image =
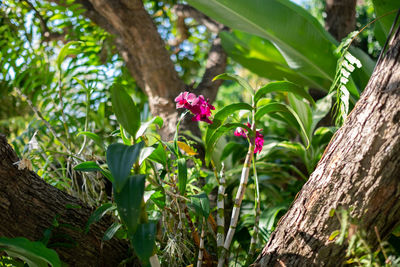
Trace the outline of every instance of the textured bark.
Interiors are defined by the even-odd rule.
[[[53,187],[45,182],[33,172],[27,169],[19,170],[16,164],[19,160],[3,135],[0,135],[0,236],[10,238],[22,236],[32,240],[38,240],[42,238],[45,230],[51,227],[56,216],[60,226],[53,229],[50,244],[54,244],[54,248],[58,253],[62,261],[67,262],[71,266],[117,266],[120,262],[128,257],[128,243],[120,240],[113,239],[102,243],[102,238],[106,229],[112,224],[111,217],[106,217],[98,223],[92,225],[88,234],[83,233],[87,221],[93,210],[79,200]],[[55,242],[74,244],[70,247],[56,246]],[[78,206],[81,208],[71,208],[67,205]]]
[[[329,241],[329,237],[334,230],[341,229],[336,217],[329,217],[330,210],[342,208],[347,209],[352,208],[350,215],[355,218],[361,223],[360,227],[366,230],[368,234],[366,241],[373,246],[377,244],[377,239],[374,229],[375,225],[382,237],[387,237],[400,220],[400,66],[400,33],[398,29],[386,55],[376,68],[363,94],[344,124],[335,135],[325,152],[316,169],[302,189],[286,215],[281,219],[275,231],[256,262],[256,266],[339,266],[344,259],[346,245],[337,245],[334,241]]]
[[[103,28],[116,36],[117,47],[127,66],[139,86],[147,95],[151,112],[155,115],[161,116],[164,121],[164,126],[160,132],[163,139],[170,140],[175,132],[179,114],[175,107],[174,98],[188,87],[180,78],[169,55],[153,21],[140,0],[77,0],[87,11],[83,14]],[[221,46],[219,38],[215,39],[211,48],[207,62],[205,73],[200,84],[196,89],[197,94],[201,93],[212,101],[215,99],[221,80],[212,84],[211,79],[225,71],[227,57]],[[220,24],[213,21],[195,9],[185,5],[185,16],[191,15],[213,31],[218,31],[223,29]],[[189,120],[185,120],[182,125],[184,130],[188,130],[197,136],[201,135],[198,124]],[[62,0],[49,0],[62,5]]]
[[[325,23],[325,28],[334,36],[336,40],[341,41],[345,37],[352,31],[354,31],[356,24],[356,8],[355,10],[357,0],[326,0],[326,11],[327,15]]]

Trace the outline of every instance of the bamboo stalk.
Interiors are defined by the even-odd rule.
[[[201,267],[202,265],[203,260],[204,244],[205,231],[206,225],[206,221],[205,217],[203,217],[203,221],[201,234],[199,248],[198,259],[197,263],[197,267]]]
[[[224,165],[222,162],[222,167],[220,173],[217,202],[217,240],[218,262],[218,267],[222,267],[224,265],[225,259],[224,254],[225,250],[224,248],[225,232],[225,219],[224,212],[225,214],[224,205],[224,196],[225,192],[226,184],[224,176]]]

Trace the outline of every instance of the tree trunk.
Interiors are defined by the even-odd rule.
[[[116,36],[116,44],[120,54],[126,63],[129,70],[139,86],[147,95],[151,112],[163,118],[164,125],[160,132],[163,140],[171,140],[175,132],[179,115],[174,102],[175,97],[188,87],[180,78],[171,60],[170,55],[150,16],[144,8],[142,1],[138,0],[75,0],[86,9],[84,15],[103,28]],[[212,44],[202,80],[194,92],[198,94],[202,94],[212,102],[215,98],[222,81],[211,82],[215,76],[225,71],[227,57],[217,36]],[[211,31],[217,33],[225,28],[222,25],[205,16],[193,8],[185,6],[185,17],[190,15],[204,24]],[[191,131],[193,135],[200,137],[201,133],[197,123],[187,120],[182,123],[183,129]],[[63,0],[48,0],[61,4],[65,5]]]
[[[49,244],[53,244],[62,261],[66,262],[70,266],[117,266],[120,262],[128,257],[129,246],[127,242],[114,239],[103,242],[102,238],[106,229],[112,224],[111,217],[105,217],[99,223],[93,224],[87,234],[83,232],[89,216],[92,214],[93,210],[79,200],[55,188],[44,181],[33,172],[26,169],[19,170],[17,162],[19,160],[4,136],[0,134],[0,236],[11,238],[22,236],[35,241],[43,238],[44,231],[52,226],[55,217],[60,225],[54,229]],[[73,247],[57,246],[56,242],[72,244]]]
[[[331,210],[343,208],[351,211],[350,216],[358,220],[361,228],[367,232],[366,241],[373,246],[377,245],[377,238],[374,230],[375,225],[382,237],[387,237],[400,220],[400,61],[400,30],[397,30],[386,55],[378,64],[363,94],[344,124],[335,135],[325,152],[316,169],[302,189],[286,215],[279,222],[277,228],[255,263],[256,266],[337,266],[343,263],[347,246],[335,244],[335,240],[329,242],[329,237],[333,231],[341,229],[337,218],[328,216]]]
[[[325,23],[325,27],[327,31],[333,35],[335,39],[339,41],[339,42],[351,32],[354,31],[356,24],[356,4],[357,0],[326,0],[326,11],[327,15]]]

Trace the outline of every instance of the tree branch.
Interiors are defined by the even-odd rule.
[[[197,94],[202,94],[209,98],[212,103],[215,100],[219,86],[224,82],[220,80],[213,82],[212,79],[216,76],[224,72],[225,72],[227,61],[227,56],[221,45],[221,40],[219,36],[216,36],[212,43],[211,49],[210,49],[206,64],[206,68],[203,76],[201,81],[195,90],[199,93]],[[179,17],[186,18],[193,18],[199,23],[205,26],[210,32],[218,34],[222,31],[228,31],[229,28],[205,15],[196,9],[188,5],[182,4],[178,4],[173,7],[172,11]]]
[[[174,13],[179,17],[188,18],[192,18],[196,20],[199,23],[203,25],[211,32],[216,33],[218,34],[221,30],[226,29],[227,29],[224,25],[210,18],[191,6],[183,4],[178,4],[173,7],[172,12]]]
[[[88,218],[92,213],[92,209],[80,200],[65,193],[48,184],[33,172],[26,169],[19,169],[15,163],[19,160],[4,136],[0,134],[0,223],[0,236],[11,238],[23,236],[31,240],[41,240],[46,229],[52,229],[49,245],[55,249],[62,260],[71,266],[117,266],[120,262],[128,257],[128,241],[114,239],[107,241],[101,241],[105,231],[113,222],[111,216],[106,216],[98,223],[92,224],[87,235],[84,231]],[[58,227],[54,227],[54,220],[57,220]]]

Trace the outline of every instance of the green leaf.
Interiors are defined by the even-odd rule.
[[[112,144],[108,147],[106,155],[107,161],[108,166],[114,179],[114,186],[116,191],[120,192],[126,181],[131,171],[132,165],[135,163],[139,156],[140,152],[144,145],[144,141],[139,143],[131,146],[123,145],[125,144],[116,143]]]
[[[252,95],[254,95],[254,90],[247,81],[243,78],[235,74],[224,73],[219,75],[218,75],[212,80],[214,81],[218,79],[227,80],[232,80],[237,82],[238,83]]]
[[[95,144],[97,144],[100,148],[104,149],[104,144],[101,138],[96,134],[91,132],[83,131],[84,132],[79,132],[77,135],[77,136],[84,135],[93,140]]]
[[[311,139],[312,131],[311,133],[312,119],[312,112],[310,106],[295,95],[289,92],[288,97],[289,103],[293,110],[294,110],[301,120],[303,124],[307,134],[308,138]]]
[[[177,159],[178,171],[178,188],[181,195],[184,196],[186,191],[187,177],[187,170],[186,159],[184,158],[179,158],[181,159]]]
[[[165,205],[165,199],[166,201],[165,193],[163,191],[159,190],[160,191],[155,191],[150,197],[150,198],[160,209],[164,209]]]
[[[332,99],[333,95],[337,92],[332,92],[316,102],[316,104],[312,109],[312,119],[311,130],[313,133],[318,123],[328,114],[331,109],[332,105]]]
[[[375,33],[376,37],[382,47],[385,43],[386,39],[387,38],[396,15],[396,11],[400,8],[398,1],[394,0],[372,0],[372,2],[374,6],[374,10],[376,14],[376,17],[379,17],[385,15],[390,12],[393,12],[389,15],[385,16],[381,18],[376,22],[377,24],[375,29]],[[379,31],[381,32],[376,32]]]
[[[141,165],[143,161],[147,158],[154,152],[155,148],[153,147],[146,147],[142,149],[139,156],[139,165]]]
[[[326,85],[332,83],[335,77],[337,58],[335,54],[335,50],[338,43],[323,27],[312,15],[303,8],[288,0],[271,0],[267,1],[251,0],[246,1],[238,0],[188,0],[188,3],[208,16],[235,30],[239,30],[267,39],[275,45],[285,60],[290,69],[313,81],[315,76],[322,80],[322,84],[326,90]],[[367,55],[359,50],[357,50],[357,55],[351,48],[351,52],[355,54],[367,68],[363,68],[362,72],[371,74],[370,68],[372,61]],[[360,75],[360,82],[366,82],[365,75]]]
[[[133,137],[135,137],[138,130],[140,126],[140,112],[138,108],[134,103],[132,99],[128,93],[118,84],[114,84],[111,90],[111,94],[112,106],[118,121],[129,134]]]
[[[90,161],[86,161],[88,162],[83,162],[79,164],[74,167],[74,170],[78,171],[89,172],[96,171],[100,171],[102,170],[98,165],[96,162]]]
[[[113,183],[114,180],[111,174],[108,172],[104,170],[95,162],[91,161],[87,161],[79,164],[74,167],[74,170],[78,171],[87,172],[99,171],[100,172],[111,182]]]
[[[279,81],[275,82],[271,82],[257,90],[256,94],[255,95],[255,102],[257,103],[265,94],[273,92],[287,92],[295,94],[303,98],[307,99],[310,103],[314,105],[315,103],[312,97],[301,87],[293,83],[285,81]]]
[[[148,158],[148,159],[159,163],[163,165],[165,165],[167,161],[166,156],[166,152],[162,143],[159,143],[157,147]]]
[[[210,162],[211,155],[213,150],[216,143],[222,135],[230,131],[231,131],[233,135],[233,130],[237,128],[238,127],[244,128],[249,132],[251,132],[251,129],[245,125],[241,123],[227,123],[215,130],[212,135],[209,139],[208,142],[206,140],[206,154],[205,159],[206,163]]]
[[[30,266],[47,267],[49,263],[52,267],[61,267],[61,262],[57,254],[54,250],[47,248],[43,243],[39,242],[34,242],[22,237],[12,238],[8,238],[0,237],[0,251],[3,250],[11,257],[18,258],[26,262]]]
[[[143,263],[148,263],[149,259],[153,254],[155,248],[156,226],[156,222],[148,222],[150,223],[140,224],[137,230],[130,238],[131,242],[136,254]]]
[[[114,190],[115,201],[117,205],[117,209],[122,221],[127,227],[130,234],[135,233],[137,226],[139,222],[141,211],[141,206],[143,199],[145,184],[145,175],[135,175],[133,176],[129,176],[121,191],[119,192]]]
[[[340,234],[340,231],[338,230],[334,230],[336,231],[333,231],[331,235],[329,237],[329,241],[332,241],[334,239],[336,239],[334,238]]]
[[[289,106],[284,104],[274,102],[261,107],[258,109],[255,115],[255,119],[258,120],[263,116],[266,114],[271,113],[278,112],[283,115],[283,116],[287,122],[301,133],[305,140],[307,148],[309,147],[310,143],[310,141],[305,127],[302,121],[299,117],[297,113]]]
[[[202,193],[195,195],[191,196],[190,198],[191,202],[189,203],[189,207],[191,207],[198,216],[202,216],[208,219],[210,212],[210,207],[209,200],[207,196],[208,195],[203,192]]]
[[[100,221],[101,218],[106,214],[111,211],[115,210],[117,208],[111,203],[106,203],[97,208],[92,214],[89,218],[85,228],[85,233],[88,233],[90,228],[90,225],[96,222]]]
[[[61,69],[61,65],[64,60],[66,56],[71,55],[75,55],[79,53],[80,51],[76,49],[71,49],[70,47],[74,45],[76,46],[82,43],[83,42],[77,41],[72,41],[68,43],[61,49],[56,61],[57,66],[60,71]]]
[[[112,239],[117,231],[119,230],[122,225],[122,224],[115,222],[105,231],[103,238],[104,241],[107,241]]]
[[[154,124],[159,126],[157,127],[161,128],[163,125],[163,121],[161,117],[157,116],[155,117],[153,117],[150,121],[143,123],[142,124],[136,134],[136,136],[135,138],[137,139],[143,135],[148,128],[149,127]]]
[[[235,30],[236,31],[230,32],[223,31],[219,35],[221,38],[221,44],[230,57],[241,65],[259,76],[264,77],[272,81],[287,80],[299,85],[315,88],[319,88],[325,91],[329,90],[331,83],[328,79],[315,76],[311,73],[303,73],[298,70],[291,69],[284,58],[276,47],[269,40],[250,34]]]
[[[216,130],[224,123],[227,118],[235,112],[241,110],[247,110],[251,111],[252,109],[251,105],[250,105],[246,103],[234,103],[224,107],[220,110],[214,115],[214,119],[212,124],[208,125],[206,132],[205,140],[206,146],[209,141],[209,140]]]
[[[301,7],[287,0],[269,0],[268,2],[253,0],[246,1],[238,0],[189,0],[188,3],[202,12],[229,27],[256,35],[267,39],[275,44],[290,67],[295,70],[307,73],[333,81],[336,67],[336,59],[334,55],[334,45],[336,42],[313,16]]]

